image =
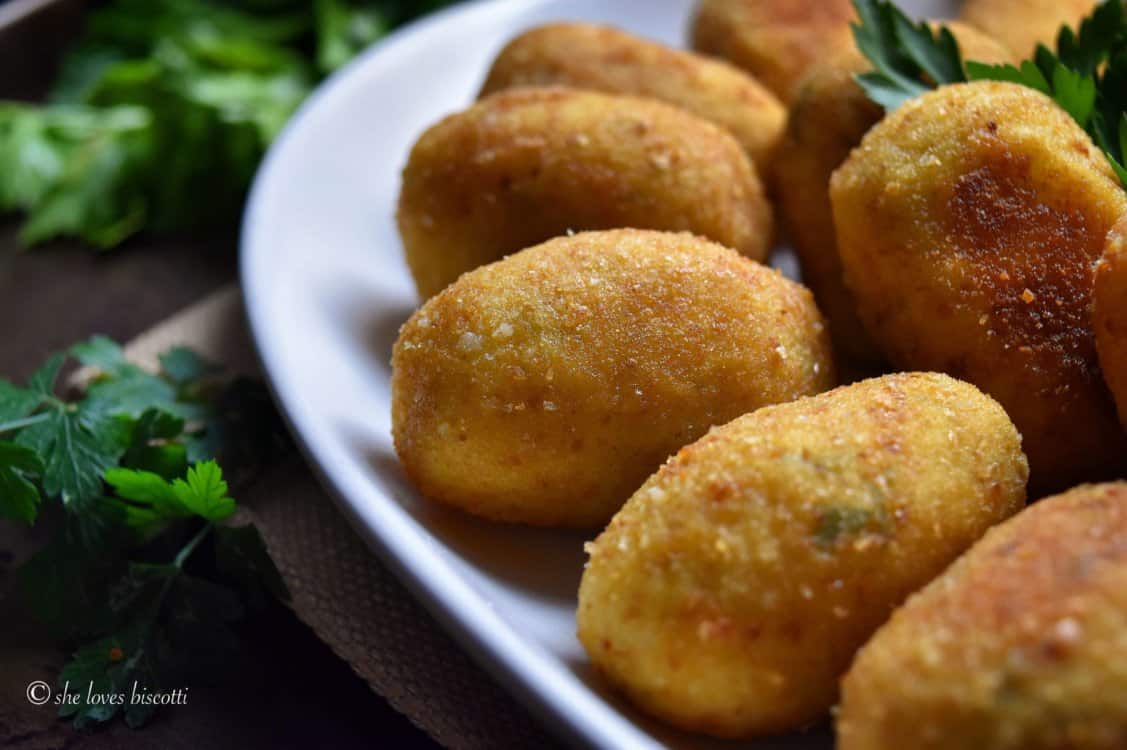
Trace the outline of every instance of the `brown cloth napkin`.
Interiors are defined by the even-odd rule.
[[[552,747],[556,744],[495,681],[472,661],[398,582],[350,528],[305,465],[295,462],[278,468],[240,493],[247,517],[257,525],[291,593],[293,612],[306,624],[375,691],[443,746],[455,749]],[[232,286],[213,294],[141,335],[127,347],[127,354],[140,365],[155,366],[157,355],[174,345],[187,346],[243,375],[258,372],[254,351],[247,332],[239,290]],[[17,664],[0,646],[0,660],[10,669]],[[28,668],[29,679],[42,679],[42,667]],[[15,743],[0,739],[0,746],[19,746]],[[17,703],[21,696],[6,696]]]

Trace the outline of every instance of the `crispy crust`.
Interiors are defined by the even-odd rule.
[[[884,115],[883,109],[871,101],[854,80],[855,74],[872,69],[851,40],[827,62],[814,67],[801,83],[792,108],[783,143],[775,162],[774,185],[778,199],[779,217],[801,261],[803,280],[812,290],[828,321],[841,367],[864,374],[879,371],[885,362],[857,316],[856,303],[843,280],[829,194],[830,177],[867,133]],[[973,60],[992,63],[1012,62],[1010,53],[995,41],[962,23],[946,22],[964,53]]]
[[[785,102],[791,102],[802,78],[815,63],[825,57],[827,50],[835,49],[847,42],[851,34],[849,24],[855,18],[851,0],[818,0],[812,3],[801,0],[700,0],[691,31],[692,46],[695,50],[724,59],[749,72]]]
[[[1085,486],[1043,501],[995,529],[942,576],[912,598],[863,649],[843,682],[843,700],[837,723],[842,750],[961,748],[971,750],[1116,750],[1127,746],[1127,484]]]
[[[786,119],[786,109],[770,91],[739,69],[722,62],[645,40],[614,28],[580,23],[554,23],[527,31],[510,42],[496,59],[481,92],[483,96],[514,87],[558,85],[611,93],[653,97],[685,109],[728,130],[740,141],[759,170],[765,170],[780,140]]]
[[[672,453],[716,425],[762,406],[820,392],[834,384],[834,373],[823,321],[806,289],[728,249],[690,235],[633,230],[583,233],[553,240],[467,274],[422,307],[403,328],[393,354],[392,417],[395,445],[404,469],[424,495],[483,517],[534,524],[590,527],[604,524],[648,475]]]
[[[1127,449],[1098,366],[1090,314],[1093,266],[1100,256],[1108,230],[1127,207],[1127,199],[1102,154],[1064,111],[1038,92],[1009,83],[976,83],[944,87],[902,106],[869,132],[862,144],[832,178],[831,197],[846,283],[853,290],[864,326],[896,368],[944,371],[977,384],[1005,406],[1024,436],[1036,494],[1116,473],[1123,465]]]
[[[691,114],[655,100],[556,88],[527,88],[498,93],[432,127],[417,141],[404,172],[397,218],[408,262],[422,297],[432,296],[465,272],[569,231],[629,227],[694,232],[737,250],[754,260],[765,260],[773,239],[771,211],[755,169],[738,142],[728,132]]]
[[[644,484],[589,549],[590,559],[580,587],[578,634],[596,668],[644,710],[680,727],[726,737],[745,737],[797,729],[822,717],[836,698],[837,681],[861,645],[903,599],[933,577],[992,526],[1022,508],[1028,470],[1016,430],[999,405],[972,386],[938,374],[900,374],[863,382],[814,397],[762,409],[718,429],[681,451]]]

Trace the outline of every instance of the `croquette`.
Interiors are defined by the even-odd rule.
[[[962,20],[999,40],[1021,59],[1031,59],[1038,45],[1043,44],[1054,50],[1060,29],[1064,25],[1077,28],[1081,20],[1099,5],[1099,0],[966,0],[960,15]]]
[[[566,232],[596,229],[635,228],[693,232],[737,250],[756,261],[765,259],[773,241],[771,209],[754,166],[732,134],[701,118],[656,100],[558,88],[523,88],[497,93],[426,131],[415,146],[405,169],[397,219],[409,265],[422,298],[433,296],[465,272]]]
[[[469,273],[425,304],[403,327],[393,353],[392,418],[395,445],[405,472],[425,496],[485,518],[550,526],[595,527],[603,525],[664,459],[714,426],[763,406],[817,393],[832,387],[835,378],[823,321],[807,289],[719,245],[690,235],[638,230],[589,232],[556,239]]]
[[[826,62],[815,66],[800,85],[791,112],[784,140],[774,165],[774,191],[778,199],[779,218],[801,262],[803,282],[812,289],[819,306],[828,319],[841,370],[848,369],[862,374],[878,372],[883,366],[883,358],[856,315],[856,303],[843,281],[829,195],[829,179],[871,128],[885,115],[883,109],[869,99],[853,77],[872,68],[851,39]],[[946,22],[967,58],[989,63],[1013,62],[1010,53],[995,41],[964,24]]]
[[[676,50],[609,27],[579,23],[554,23],[525,32],[507,45],[494,62],[482,92],[483,96],[514,87],[555,85],[656,98],[690,111],[728,130],[738,139],[760,172],[764,171],[781,137],[786,119],[786,109],[770,91],[739,69],[725,63],[688,52]]]
[[[750,73],[786,103],[792,102],[798,84],[812,65],[824,59],[828,50],[836,49],[851,37],[850,22],[856,19],[851,0],[701,0],[697,7],[690,34],[693,49],[726,60]]]
[[[1127,197],[1102,153],[1064,110],[1036,90],[1008,83],[981,82],[946,86],[906,103],[875,126],[832,179],[831,198],[845,280],[854,295],[861,320],[883,354],[897,369],[941,371],[974,383],[1001,402],[1021,431],[1032,471],[1031,485],[1037,497],[1083,481],[1114,477],[1127,460],[1127,445],[1097,361],[1091,314],[1094,264],[1100,259],[1108,231],[1127,208]]]
[[[993,530],[939,578],[917,594],[864,646],[843,682],[843,698],[837,722],[841,750],[1064,750],[1121,750],[1127,746],[1127,483],[1080,487],[1036,504]]]
[[[679,727],[725,737],[744,737],[795,730],[822,718],[836,700],[838,682],[857,650],[908,595],[929,581],[996,524],[1023,508],[1028,470],[1016,429],[1000,406],[974,387],[941,374],[889,375],[786,404],[764,408],[720,428],[679,452],[640,488],[588,550],[590,555],[579,593],[578,634],[596,669],[644,710]]]
[[[1127,214],[1109,232],[1103,257],[1097,268],[1094,293],[1093,318],[1099,359],[1104,377],[1114,397],[1122,425],[1127,425]]]

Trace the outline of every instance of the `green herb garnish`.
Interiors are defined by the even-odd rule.
[[[965,81],[966,77],[957,41],[945,26],[934,32],[928,24],[913,22],[891,2],[884,0],[853,0],[860,21],[852,26],[857,47],[874,66],[874,71],[858,75],[857,79],[872,100],[891,111],[908,100],[924,93],[937,84],[945,84]],[[924,78],[925,73],[930,79],[930,84]]]
[[[235,226],[247,187],[266,148],[320,78],[341,66],[396,25],[449,2],[394,0],[115,0],[91,13],[85,35],[66,57],[47,106],[0,101],[0,211],[27,214],[20,237],[29,246],[60,236],[76,237],[98,248],[112,248],[139,231],[201,233]]]
[[[44,512],[55,533],[49,543],[19,570],[20,594],[33,613],[74,654],[59,676],[59,688],[75,698],[59,709],[79,726],[108,721],[121,713],[130,726],[141,726],[157,709],[153,702],[131,697],[123,706],[86,701],[89,695],[148,694],[183,689],[201,670],[221,666],[239,643],[229,627],[267,592],[286,599],[286,590],[255,527],[230,525],[237,508],[219,460],[243,473],[266,460],[265,453],[285,440],[278,417],[262,407],[268,400],[261,385],[223,382],[215,368],[187,349],[173,349],[161,357],[162,371],[153,374],[127,361],[118,344],[98,336],[50,358],[23,386],[0,380],[0,515],[32,525]],[[59,392],[58,381],[68,358],[96,371],[84,393],[72,399]],[[251,435],[234,425],[251,425]]]
[[[1127,169],[1124,165],[1124,153],[1127,146],[1127,22],[1121,0],[1106,0],[1081,22],[1078,32],[1064,26],[1059,33],[1055,52],[1041,44],[1032,58],[1017,65],[996,65],[964,60],[950,31],[943,26],[933,33],[926,24],[914,24],[890,0],[853,0],[860,20],[853,28],[858,48],[874,66],[874,71],[856,76],[869,97],[889,111],[936,86],[978,80],[1004,81],[1027,86],[1048,95],[1094,138],[1122,182],[1127,186]]]

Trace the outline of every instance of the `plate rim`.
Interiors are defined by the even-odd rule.
[[[292,145],[317,110],[329,108],[334,100],[346,99],[362,73],[405,52],[422,35],[431,34],[470,15],[485,14],[501,8],[524,10],[558,3],[566,0],[467,0],[405,24],[320,83],[293,114],[260,163],[247,196],[239,236],[239,279],[249,331],[269,390],[307,465],[351,526],[382,563],[467,654],[556,737],[573,746],[648,748],[663,747],[662,743],[627,719],[573,674],[559,675],[556,659],[525,638],[489,606],[488,602],[439,552],[418,544],[409,561],[401,540],[371,521],[373,509],[357,499],[357,479],[343,462],[330,456],[318,447],[319,430],[280,368],[281,349],[266,312],[268,295],[259,270],[269,259],[267,219],[274,176],[292,153]],[[386,502],[405,514],[392,499],[381,492]]]

